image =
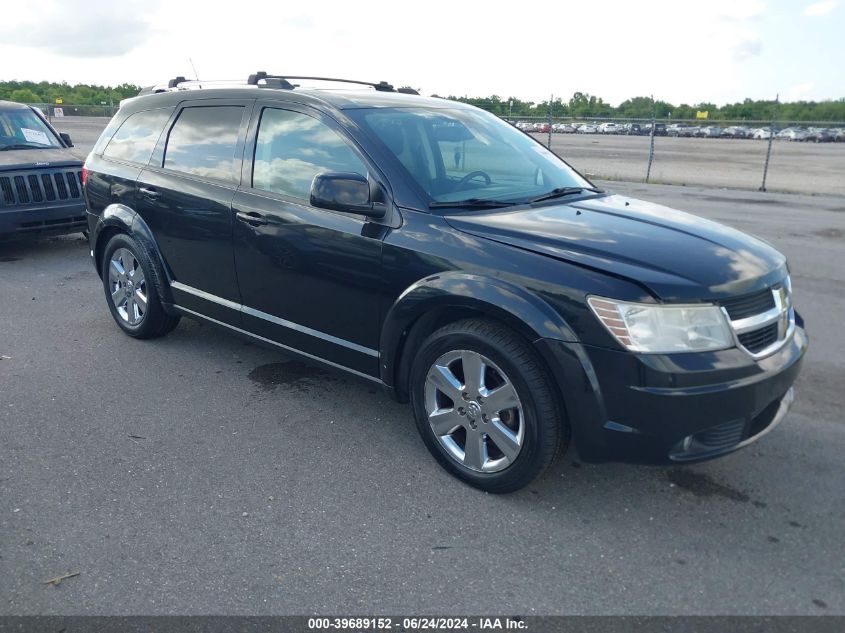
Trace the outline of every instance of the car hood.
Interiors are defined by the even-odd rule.
[[[729,227],[667,207],[617,195],[610,195],[565,203],[521,209],[447,216],[446,221],[457,230],[626,278],[646,287],[655,296],[665,301],[703,301],[750,293],[781,280],[787,273],[785,257],[765,242]]]
[[[48,149],[27,149],[0,151],[0,170],[14,170],[50,167],[81,166],[83,161],[72,153],[69,148],[52,148]]]

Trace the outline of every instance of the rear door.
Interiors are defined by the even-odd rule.
[[[149,165],[138,177],[136,192],[136,208],[152,230],[173,279],[174,300],[181,307],[232,324],[240,324],[239,306],[240,299],[234,268],[232,245],[232,200],[240,178],[245,134],[252,107],[252,100],[203,100],[183,102],[175,112],[168,130],[160,139]]]

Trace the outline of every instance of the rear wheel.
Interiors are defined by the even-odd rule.
[[[125,333],[136,338],[144,339],[162,336],[175,328],[179,321],[179,317],[166,314],[160,302],[156,276],[146,251],[131,236],[124,234],[119,234],[112,237],[106,245],[102,262],[102,278],[107,302],[114,320]]]
[[[474,486],[490,492],[501,493],[517,490],[539,476],[552,462],[560,446],[568,441],[568,429],[548,375],[535,352],[515,333],[493,322],[473,319],[451,324],[437,331],[422,343],[412,367],[410,393],[418,429],[428,449],[446,470]]]

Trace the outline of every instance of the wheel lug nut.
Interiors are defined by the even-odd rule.
[[[458,409],[458,413],[463,416],[464,415],[466,414],[466,409],[463,407],[459,407]]]
[[[469,395],[467,392],[463,392],[462,394],[462,398],[465,400],[469,400]]]

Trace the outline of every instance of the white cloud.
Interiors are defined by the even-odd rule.
[[[7,18],[0,28],[0,42],[33,49],[40,49],[65,57],[112,57],[124,55],[149,40],[154,34],[154,27],[141,16],[154,7],[157,1],[129,0],[118,4],[111,0],[89,0],[82,11],[77,5],[55,0],[47,0],[37,6],[37,11],[30,10],[28,15],[22,12],[22,20],[16,24]]]
[[[751,58],[761,54],[762,46],[761,38],[758,32],[752,29],[739,28],[733,27],[723,27],[720,33],[714,35],[714,39],[719,41],[724,50],[729,53],[730,59],[734,61],[740,62]]]
[[[781,100],[785,102],[791,102],[805,100],[810,100],[810,95],[816,85],[812,82],[803,82],[792,86],[785,92]]]
[[[836,0],[822,0],[822,1],[811,4],[805,8],[804,15],[814,17],[822,16],[827,14],[834,10],[838,5],[840,3]]]

